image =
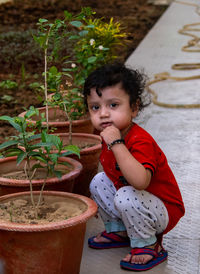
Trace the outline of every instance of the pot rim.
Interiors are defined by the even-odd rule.
[[[68,220],[59,221],[45,224],[23,224],[13,223],[6,221],[4,221],[0,220],[0,229],[3,230],[9,231],[28,232],[39,232],[53,230],[58,230],[77,225],[82,223],[86,223],[88,219],[94,216],[97,212],[97,206],[95,202],[91,199],[87,197],[77,194],[67,192],[53,191],[45,191],[44,190],[43,195],[67,197],[73,198],[77,200],[80,200],[87,205],[87,207],[86,211],[79,215],[68,219]],[[0,197],[0,202],[1,202],[9,198],[11,198],[26,195],[30,195],[30,191],[25,191],[27,192],[22,192],[5,195]],[[39,191],[33,191],[33,194],[39,195]]]
[[[101,151],[102,147],[102,139],[99,135],[86,133],[72,133],[72,139],[73,137],[76,138],[85,138],[85,139],[89,138],[99,141],[99,143],[94,145],[94,146],[87,148],[85,148],[80,151],[80,155],[86,154],[90,154],[95,152],[93,151]],[[67,137],[69,136],[69,133],[55,133],[52,135],[56,135],[62,137],[60,136]]]
[[[90,121],[90,117],[87,113],[86,116],[83,118],[81,118],[77,120],[73,120],[72,122],[74,126],[76,125],[77,127],[80,123],[83,124],[88,124]],[[59,127],[64,126],[70,122],[67,121],[52,121],[48,123],[50,125],[48,126],[53,126],[57,125]],[[38,121],[36,120],[29,120],[28,118],[27,122],[30,123],[34,124]],[[25,111],[23,112],[18,115],[19,117],[23,117],[27,111]],[[59,107],[49,107],[49,110],[54,109],[59,109]],[[40,111],[41,110],[45,110],[45,107],[41,107],[37,109]],[[42,125],[46,125],[46,122],[42,122]]]
[[[66,162],[68,162],[73,165],[74,169],[66,174],[63,175],[60,179],[56,177],[46,179],[46,183],[51,184],[59,183],[64,180],[70,179],[70,180],[75,178],[78,177],[83,168],[82,164],[78,161],[72,158],[68,157],[60,157],[59,160]],[[30,184],[28,180],[23,180],[13,179],[1,177],[1,174],[0,177],[0,185],[7,186],[24,187],[28,187]],[[1,158],[0,161],[0,165],[1,163],[1,162],[12,161],[16,161],[17,156],[13,156],[11,157]],[[39,179],[37,180],[32,180],[32,184],[35,186],[43,184],[44,180],[45,179]]]

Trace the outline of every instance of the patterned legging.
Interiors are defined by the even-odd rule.
[[[106,175],[104,172],[99,172],[93,179],[90,185],[90,189],[93,200],[97,203],[101,217],[104,223],[107,232],[127,231],[129,237],[131,242],[131,247],[144,247],[155,243],[157,239],[155,235],[162,233],[167,226],[169,220],[167,210],[162,201],[154,195],[144,190],[137,190],[131,186],[125,186],[117,190],[110,179]]]

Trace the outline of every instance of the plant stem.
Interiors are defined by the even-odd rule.
[[[31,202],[34,208],[35,210],[36,208],[35,203],[33,197],[33,193],[32,180],[32,176],[30,176],[30,168],[31,170],[30,166],[30,162],[29,158],[27,158],[27,162],[26,163],[24,167],[25,173],[29,181],[30,186],[30,190]],[[28,173],[27,170],[26,165],[27,163],[28,169]],[[36,214],[37,216],[37,213]]]
[[[44,88],[45,95],[46,107],[46,117],[47,129],[47,133],[49,130],[49,124],[48,109],[48,105],[47,101],[48,97],[47,98],[48,94],[47,79],[47,52],[48,46],[49,36],[51,31],[51,27],[50,27],[48,32],[47,37],[45,44],[44,55],[44,63],[45,61],[44,74],[45,79]]]
[[[45,185],[48,177],[48,173],[47,171],[47,175],[46,179],[45,179],[41,189],[40,192],[38,200],[36,207],[37,213],[38,211],[38,209],[41,203],[42,196]]]
[[[63,104],[65,113],[66,113],[67,118],[69,122],[69,144],[72,145],[72,121],[70,117],[70,115],[68,115],[67,110],[65,104]]]

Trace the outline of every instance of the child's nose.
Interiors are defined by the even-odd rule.
[[[108,117],[109,116],[109,112],[107,108],[106,107],[102,107],[100,112],[100,116],[103,117]]]

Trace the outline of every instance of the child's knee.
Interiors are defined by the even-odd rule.
[[[91,194],[95,194],[101,187],[102,189],[103,182],[104,184],[103,176],[104,172],[99,172],[101,173],[96,174],[93,178],[90,184],[90,190]]]
[[[139,207],[140,206],[140,202],[139,195],[138,191],[136,190],[131,186],[127,186],[120,188],[117,192],[115,196],[114,201],[116,207],[120,212],[129,210],[133,210]]]
[[[129,203],[129,195],[127,195],[130,191],[131,187],[130,186],[127,186],[120,188],[116,193],[114,200],[115,205],[118,210],[120,211],[127,207]]]

